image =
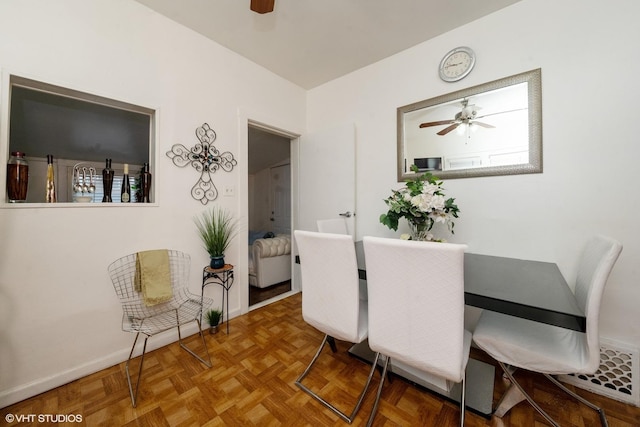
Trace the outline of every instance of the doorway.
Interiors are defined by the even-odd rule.
[[[248,176],[249,262],[249,307],[261,304],[283,294],[291,291],[291,253],[278,254],[274,259],[266,260],[260,257],[260,248],[291,237],[291,140],[287,137],[270,132],[265,129],[248,125]]]

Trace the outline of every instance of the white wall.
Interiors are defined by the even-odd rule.
[[[448,196],[454,197],[462,212],[450,241],[467,243],[472,252],[556,262],[570,284],[575,280],[577,257],[587,238],[597,232],[623,241],[624,249],[611,276],[604,296],[601,319],[602,335],[638,348],[640,340],[640,288],[637,282],[640,251],[636,212],[640,206],[638,160],[640,152],[635,106],[639,95],[640,58],[635,53],[640,34],[637,18],[640,14],[640,3],[634,0],[601,1],[597,0],[526,0],[372,65],[309,91],[307,111],[307,131],[313,131],[352,119],[357,124],[357,218],[359,235],[400,235],[379,224],[378,216],[387,210],[382,200],[402,184],[396,183],[396,108],[405,105],[536,68],[542,68],[543,150],[543,174],[449,180],[444,183]],[[451,84],[442,82],[438,77],[437,67],[443,55],[451,49],[463,45],[469,46],[478,54],[475,69],[462,81]]]
[[[144,249],[170,247],[192,254],[191,289],[199,293],[201,268],[209,262],[191,219],[206,208],[189,194],[199,175],[192,169],[175,167],[165,153],[177,142],[191,148],[196,142],[195,129],[206,121],[217,132],[216,148],[234,153],[239,164],[230,174],[219,170],[212,178],[219,191],[225,186],[235,187],[235,197],[219,197],[213,204],[225,207],[237,214],[247,210],[247,177],[246,120],[257,114],[261,120],[290,124],[301,129],[304,125],[306,91],[131,0],[0,0],[0,70],[37,80],[158,109],[159,128],[157,166],[153,173],[157,199],[155,206],[67,207],[0,207],[0,407],[125,360],[134,336],[120,331],[121,309],[107,274],[107,265],[117,257]],[[247,294],[247,241],[245,229],[227,255],[227,261],[237,265],[236,282],[230,293],[230,316],[241,312],[241,298]],[[7,124],[4,115],[0,127],[0,163],[6,163]],[[153,341],[152,348],[175,339],[174,335]],[[208,286],[207,293],[220,303],[219,291]],[[0,93],[3,104],[7,93]],[[248,229],[244,216],[241,222]]]
[[[605,292],[601,326],[605,336],[637,346],[640,339],[640,291],[636,284],[639,234],[633,217],[640,204],[635,156],[640,155],[634,121],[640,63],[632,47],[640,37],[636,19],[640,6],[635,0],[581,1],[527,0],[313,90],[306,92],[202,37],[129,0],[0,0],[0,69],[39,80],[159,109],[159,156],[154,178],[159,204],[149,207],[0,209],[0,407],[125,359],[133,336],[119,331],[120,308],[106,273],[106,265],[116,257],[143,249],[169,246],[193,254],[191,288],[198,292],[200,269],[208,260],[196,236],[191,218],[204,208],[188,194],[197,177],[195,171],[176,168],[164,154],[175,142],[193,146],[195,128],[206,121],[218,132],[217,147],[237,154],[238,166],[230,173],[216,172],[213,182],[219,187],[236,186],[236,197],[218,199],[216,203],[240,213],[247,210],[246,126],[237,120],[251,118],[288,130],[315,130],[352,120],[357,124],[358,228],[360,235],[397,235],[377,222],[391,189],[399,186],[395,179],[396,107],[539,67],[542,67],[544,174],[450,180],[445,183],[449,195],[455,197],[462,213],[451,241],[465,242],[476,252],[557,262],[569,281],[574,280],[577,254],[588,236],[597,231],[618,238],[626,245]],[[479,55],[475,70],[461,82],[446,85],[437,78],[437,66],[444,53],[458,45],[469,45]],[[246,287],[246,233],[233,248],[239,269],[231,295],[231,315],[239,313],[241,290]],[[0,122],[0,146],[6,147],[6,121]],[[6,153],[0,152],[0,163],[6,162]]]

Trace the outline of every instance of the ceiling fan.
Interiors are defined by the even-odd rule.
[[[257,13],[262,14],[273,12],[275,0],[251,0],[250,7],[251,10]]]
[[[477,116],[477,110],[481,108],[474,105],[468,105],[469,100],[465,98],[462,102],[462,110],[455,114],[454,120],[446,120],[430,122],[426,122],[419,125],[420,128],[433,127],[433,126],[450,125],[436,133],[441,136],[446,135],[460,126],[464,124],[469,125],[475,125],[487,128],[495,128],[495,126],[478,121],[478,119],[489,116],[490,115],[481,116]]]

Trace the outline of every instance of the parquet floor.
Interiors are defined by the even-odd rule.
[[[290,280],[264,288],[258,288],[253,286],[249,286],[249,305],[250,307],[254,305],[267,300],[275,297],[281,294],[291,291],[291,282]]]
[[[205,335],[214,365],[209,370],[173,343],[146,355],[138,406],[132,409],[122,363],[11,406],[0,410],[0,424],[7,421],[6,415],[57,414],[81,416],[83,421],[61,425],[120,426],[343,426],[347,424],[295,386],[294,382],[314,353],[323,335],[302,321],[301,298],[299,294],[231,320],[229,336],[223,330],[215,335]],[[375,426],[454,426],[459,424],[458,406],[398,379],[386,383]],[[346,410],[368,373],[368,366],[347,354],[348,343],[338,342],[338,354],[320,358],[316,371],[304,381],[315,388],[324,387],[324,393]],[[591,410],[566,399],[541,377],[519,372],[525,386],[550,413],[564,426],[599,426],[597,417]],[[467,410],[466,426],[545,426],[544,422],[529,405],[523,402],[502,419],[486,419]],[[578,389],[580,394],[604,407],[611,427],[640,426],[640,409]],[[353,425],[365,425],[376,392],[370,391]],[[494,404],[506,386],[497,368]],[[47,425],[36,420],[31,423],[12,422],[7,425]],[[191,347],[200,342],[195,335],[186,340]],[[488,361],[485,355],[474,350],[473,356]],[[380,378],[376,375],[374,387]]]

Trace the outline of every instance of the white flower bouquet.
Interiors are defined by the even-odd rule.
[[[432,240],[433,236],[429,232],[437,222],[446,224],[450,232],[454,233],[454,218],[458,218],[459,211],[454,198],[446,198],[442,186],[442,181],[428,172],[408,181],[402,189],[392,191],[392,195],[384,200],[389,208],[388,212],[380,216],[380,222],[393,230],[397,230],[400,217],[406,218],[411,228],[413,239],[426,240]],[[410,170],[417,172],[417,167],[413,164]]]

